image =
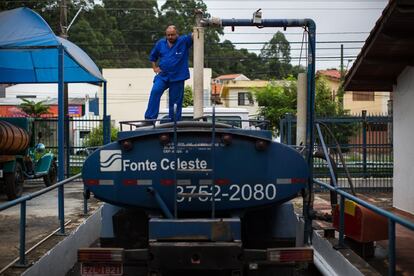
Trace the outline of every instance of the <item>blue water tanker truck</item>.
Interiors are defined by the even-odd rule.
[[[271,27],[304,27],[308,33],[306,129],[305,157],[291,147],[273,141],[271,131],[238,128],[231,125],[217,122],[214,113],[210,122],[196,121],[175,121],[153,126],[136,128],[137,124],[133,122],[124,122],[128,130],[119,132],[117,141],[106,145],[96,151],[85,161],[82,173],[86,192],[107,203],[102,208],[102,233],[97,247],[79,249],[78,254],[82,274],[129,275],[202,275],[295,275],[299,266],[305,266],[313,261],[312,248],[295,246],[296,235],[308,244],[311,236],[311,207],[309,199],[311,195],[312,161],[315,88],[315,37],[316,25],[312,19],[263,19],[260,9],[253,14],[253,19],[234,19],[202,18],[202,12],[196,12],[196,28],[219,27]],[[304,231],[295,231],[297,220],[290,200],[301,194],[304,199]],[[193,38],[196,63],[195,74],[202,71],[202,38],[202,33],[195,29]]]
[[[115,274],[136,274],[139,264],[148,275],[163,275],[173,272],[178,273],[200,271],[227,273],[231,275],[249,275],[254,272],[272,273],[273,269],[296,269],[298,264],[313,262],[313,250],[305,247],[295,247],[296,219],[290,199],[297,197],[306,187],[309,175],[307,163],[300,153],[288,146],[272,141],[271,130],[249,130],[237,128],[231,125],[212,122],[181,121],[134,129],[134,122],[126,123],[131,130],[119,132],[117,141],[103,146],[86,159],[82,172],[86,190],[106,203],[102,211],[103,221],[102,230],[104,234],[99,241],[100,248],[83,248],[78,252],[83,274],[102,271],[111,271]]]

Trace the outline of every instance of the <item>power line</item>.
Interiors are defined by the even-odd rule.
[[[154,46],[154,43],[116,43],[112,44],[88,43],[77,43],[77,45],[84,46]],[[366,42],[362,40],[360,41],[316,41],[316,44],[347,44],[364,43]],[[255,41],[257,42],[231,42],[232,45],[249,45],[262,44],[273,45],[277,45],[280,43],[276,43],[262,42],[264,41],[259,42]],[[209,43],[205,46],[214,45],[223,45],[227,46],[229,44],[222,42],[218,43]],[[302,42],[298,41],[288,41],[289,44],[302,44]]]
[[[132,32],[148,33],[152,34],[157,33],[164,33],[164,29],[152,29],[154,30],[148,29],[135,28],[132,28],[128,29],[115,29],[113,30],[124,32],[129,32],[134,31]],[[346,35],[365,34],[369,34],[370,32],[347,31],[342,31],[344,32],[320,32],[315,34],[318,35]],[[276,33],[274,32],[223,32],[223,35],[274,35]],[[284,35],[302,35],[302,33],[283,32]],[[100,31],[108,31],[108,29],[104,28],[93,28],[93,30]],[[222,34],[217,33],[219,34],[217,35],[222,35]]]
[[[365,7],[355,8],[351,7],[331,8],[323,7],[317,8],[319,7],[305,8],[286,8],[280,7],[282,8],[267,8],[262,11],[292,11],[292,10],[297,11],[360,11],[383,10],[383,8],[371,7]],[[119,7],[113,8],[104,6],[100,8],[110,11],[154,11],[154,9],[146,8],[123,7]],[[255,12],[255,8],[228,7],[214,7],[212,8],[207,8],[206,13],[210,10],[219,11],[225,11],[229,10],[234,11],[238,11],[236,10],[243,11],[245,10]],[[193,9],[189,8],[184,10],[193,12]],[[168,13],[168,10],[164,11]]]

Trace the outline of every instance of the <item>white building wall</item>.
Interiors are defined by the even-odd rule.
[[[249,105],[239,105],[238,102],[238,93],[245,92],[245,93],[250,91],[250,88],[230,88],[229,91],[228,107],[233,108],[244,108],[248,110],[249,114],[250,115],[254,115],[258,114],[259,109],[257,101],[253,94],[254,103],[253,105],[247,104]]]
[[[414,148],[413,144],[414,138],[414,67],[407,67],[400,75],[398,79],[397,85],[394,89],[393,100],[393,132],[394,154],[394,169],[393,192],[393,206],[399,209],[414,214]]]
[[[107,82],[107,86],[108,114],[111,115],[111,120],[115,121],[117,125],[119,121],[138,120],[143,120],[147,105],[150,93],[153,83],[154,73],[151,68],[140,68],[134,69],[103,69],[103,75]],[[204,99],[204,105],[208,106],[210,102],[211,81],[212,71],[210,68],[204,68],[204,94],[206,95]],[[160,108],[168,108],[168,93],[166,91],[161,99]],[[185,85],[193,86],[192,72],[192,68],[190,68],[190,79],[185,82]],[[102,107],[103,99],[100,102],[100,114],[102,114]],[[102,90],[99,97],[102,98]]]
[[[58,88],[57,84],[18,84],[6,88],[6,98],[14,98],[24,96],[36,96],[37,99],[58,98]],[[102,87],[96,85],[80,83],[70,83],[68,87],[69,98],[82,98],[86,96],[90,98],[95,98]]]

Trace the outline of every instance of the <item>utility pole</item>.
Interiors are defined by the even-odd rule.
[[[67,1],[65,0],[61,0],[60,3],[60,37],[65,38],[65,39],[68,37],[67,32],[67,25],[68,27],[67,20]]]
[[[345,76],[344,65],[344,48],[343,44],[341,44],[340,61],[340,84],[336,93],[335,97],[339,98],[338,99],[338,101],[343,108],[344,87],[343,89],[344,78]]]
[[[341,44],[340,63],[340,78],[341,82],[343,81],[344,77],[345,73],[344,75],[344,48],[343,44]]]

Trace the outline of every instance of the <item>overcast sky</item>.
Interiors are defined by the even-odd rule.
[[[342,1],[322,0],[316,1],[306,0],[298,1],[262,0],[258,1],[244,0],[204,0],[208,8],[208,12],[213,16],[222,18],[251,19],[254,11],[261,7],[264,19],[312,18],[317,24],[317,69],[339,68],[340,62],[340,48],[341,40],[344,45],[345,66],[351,67],[352,61],[348,65],[348,60],[354,60],[363,45],[363,42],[349,43],[345,41],[365,41],[381,14],[388,1],[384,0],[368,0],[362,1],[352,0]],[[267,42],[277,30],[273,28],[258,29],[253,27],[238,27],[233,34],[228,26],[222,39],[228,39],[234,43],[259,42]],[[292,65],[299,64],[303,29],[297,28],[290,28],[285,31],[286,38],[291,42]],[[236,44],[237,48],[246,48],[250,51],[262,48],[263,44]],[[304,51],[300,63],[304,66]],[[166,1],[158,1],[160,7]],[[333,59],[322,57],[335,57]],[[333,49],[322,49],[324,48],[335,48]]]

